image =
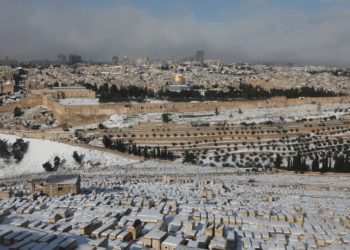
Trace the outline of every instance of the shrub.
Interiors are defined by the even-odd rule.
[[[63,131],[69,131],[69,124],[65,123],[63,123],[62,127],[63,125]]]
[[[51,163],[48,161],[43,164],[42,165],[46,172],[52,172],[53,170]]]
[[[74,160],[78,163],[80,164],[81,163],[81,159],[77,152],[78,151],[74,151],[72,157],[73,155]]]
[[[106,135],[104,135],[102,141],[102,142],[106,148],[110,148],[112,144],[112,141],[110,137]]]
[[[162,116],[162,121],[166,123],[168,123],[170,120],[171,122],[170,115],[167,113],[163,113]]]
[[[6,141],[2,140],[0,140],[0,157],[3,158],[8,158],[10,157],[10,153],[8,149],[8,145]]]
[[[61,159],[57,156],[55,156],[54,161],[54,167],[56,168],[60,165],[61,161]]]
[[[14,157],[17,161],[21,161],[28,148],[28,146],[26,142],[25,143],[23,139],[17,139],[15,143],[13,143],[12,149]]]
[[[14,109],[14,117],[18,117],[22,115],[23,113],[21,109],[21,107],[20,109],[17,105]]]
[[[191,152],[185,151],[183,162],[184,163],[188,162],[194,164],[196,163],[196,159],[197,160],[195,155]]]

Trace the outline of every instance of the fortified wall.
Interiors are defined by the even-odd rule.
[[[42,105],[42,97],[38,95],[31,95],[15,103],[8,104],[6,105],[0,106],[0,113],[9,112],[13,111],[16,106],[20,107],[21,109],[25,109],[36,106]]]
[[[332,103],[350,103],[350,97],[316,98],[287,99],[283,97],[278,97],[268,100],[246,101],[209,102],[203,102],[189,103],[185,102],[177,103],[149,104],[109,104],[80,106],[64,106],[48,99],[47,107],[53,111],[61,122],[67,122],[71,124],[77,125],[89,123],[98,123],[107,120],[111,115],[120,114],[145,113],[160,112],[192,112],[221,110],[255,108],[296,106],[305,104]],[[54,109],[58,110],[55,113]],[[55,109],[51,108],[52,105]]]
[[[254,108],[267,108],[278,107],[297,106],[306,104],[331,103],[350,103],[350,97],[346,96],[342,97],[318,98],[309,98],[287,99],[284,97],[277,97],[267,100],[243,101],[209,102],[197,102],[189,103],[185,102],[175,103],[149,104],[139,103],[141,104],[112,104],[90,105],[63,105],[46,96],[30,96],[16,103],[0,107],[0,112],[6,112],[13,111],[14,107],[18,106],[22,109],[39,105],[46,107],[52,111],[61,123],[68,123],[72,125],[79,125],[91,123],[97,123],[106,121],[111,115],[120,114],[145,113],[158,112],[192,112],[222,110]]]

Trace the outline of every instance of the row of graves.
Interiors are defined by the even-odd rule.
[[[66,249],[142,249],[147,248],[167,250],[180,249],[291,249],[300,250],[325,248],[330,249],[350,249],[349,194],[350,190],[346,188],[326,188],[302,185],[276,185],[278,175],[270,175],[270,182],[252,182],[234,176],[212,179],[165,176],[161,179],[156,177],[138,178],[95,176],[54,176],[41,181],[38,188],[32,185],[40,180],[31,180],[28,185],[18,184],[12,187],[13,193],[0,200],[0,249]],[[67,193],[75,188],[61,185],[77,185],[78,193]],[[61,189],[58,194],[55,190]]]

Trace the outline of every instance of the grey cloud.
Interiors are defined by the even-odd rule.
[[[349,66],[350,50],[350,29],[347,25],[350,21],[350,14],[334,10],[321,14],[308,14],[273,11],[265,13],[258,13],[254,16],[249,18],[241,18],[223,23],[203,23],[195,19],[191,13],[181,13],[178,17],[161,20],[152,17],[148,12],[129,5],[101,7],[97,8],[89,5],[81,6],[71,1],[41,1],[34,6],[24,1],[13,1],[1,0],[0,5],[0,23],[5,25],[0,25],[0,57],[8,56],[18,59],[34,59],[43,58],[54,59],[60,53],[79,53],[86,59],[110,60],[113,54],[124,55],[135,58],[147,53],[153,58],[167,59],[173,56],[180,58],[189,56],[194,54],[195,50],[205,48],[206,57],[223,59],[229,61],[268,62],[319,64],[342,66]]]

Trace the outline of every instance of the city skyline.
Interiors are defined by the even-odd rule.
[[[56,59],[58,54],[80,54],[85,60],[110,61],[114,53],[120,57],[126,55],[133,60],[148,53],[151,59],[179,59],[191,56],[198,50],[205,50],[205,59],[218,59],[230,61],[309,64],[349,67],[350,50],[347,45],[350,40],[349,29],[346,24],[350,21],[349,2],[340,0],[313,0],[306,3],[295,1],[252,0],[248,1],[219,1],[214,3],[209,1],[181,1],[160,4],[157,0],[146,1],[106,1],[102,3],[94,0],[84,1],[5,1],[0,2],[0,21],[7,24],[1,27],[0,58],[8,57],[16,60]]]

